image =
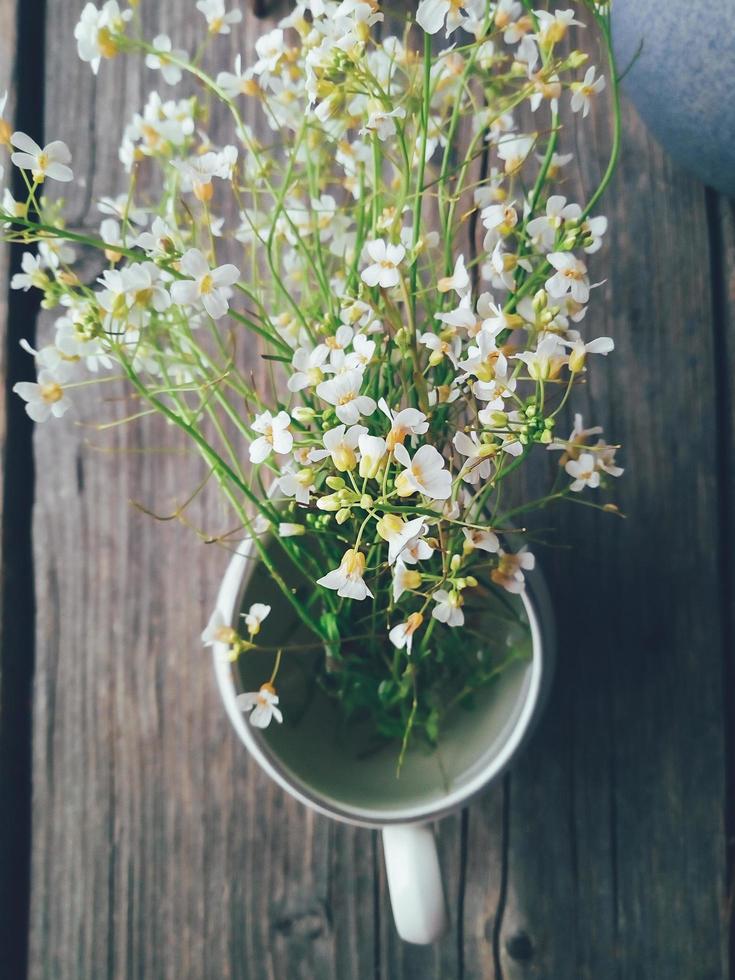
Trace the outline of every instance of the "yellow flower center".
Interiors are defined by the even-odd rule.
[[[116,56],[119,49],[117,43],[107,27],[104,27],[99,30],[97,37],[97,42],[101,55],[105,58],[110,59]]]
[[[354,469],[357,464],[356,453],[348,446],[343,444],[333,451],[332,455],[333,461],[337,470],[342,472]]]
[[[206,295],[212,293],[214,289],[214,283],[211,274],[207,273],[201,278],[199,286],[199,291],[201,295]]]
[[[408,618],[406,622],[406,633],[411,636],[421,625],[423,621],[423,615],[419,612],[413,612]],[[418,572],[411,573],[418,576]]]
[[[403,444],[407,434],[407,430],[399,426],[400,427],[393,427],[387,437],[386,441],[388,450],[392,451],[397,444]]]
[[[193,184],[193,192],[195,197],[201,202],[206,203],[212,199],[213,193],[213,186],[211,182],[198,182]]]
[[[55,403],[62,399],[63,395],[63,389],[57,382],[51,382],[41,386],[40,392],[42,398],[46,403],[51,404]]]
[[[345,572],[350,576],[361,577],[365,567],[366,561],[365,557],[361,552],[351,549],[345,553],[342,564]]]
[[[210,33],[219,33],[224,24],[224,17],[217,17],[211,21],[209,28]]]
[[[220,626],[215,633],[215,639],[219,642],[227,645],[231,645],[237,640],[237,634],[233,627],[225,626]]]
[[[408,471],[404,471],[396,478],[395,485],[396,490],[399,496],[408,496],[414,493],[415,489],[410,480],[410,476]]]

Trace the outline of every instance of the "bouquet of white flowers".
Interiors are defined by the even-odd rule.
[[[567,40],[584,13],[597,24],[605,57],[611,58],[608,3],[587,0],[568,10],[539,9],[527,0],[422,0],[399,36],[386,33],[377,0],[306,0],[255,44],[257,60],[211,76],[202,67],[205,48],[240,22],[241,13],[220,0],[198,0],[203,45],[192,57],[163,35],[145,39],[136,11],[109,0],[99,8],[88,2],[75,32],[80,56],[96,73],[105,59],[137,53],[166,86],[191,85],[178,100],[153,93],[125,129],[119,155],[130,178],[119,197],[102,199],[99,237],[67,228],[62,203],[45,197],[48,182],[73,180],[70,151],[58,140],[44,146],[0,123],[0,135],[28,189],[20,201],[4,190],[0,226],[3,239],[38,246],[25,254],[12,288],[42,290],[46,307],[61,307],[53,344],[31,351],[38,367],[38,382],[15,385],[36,422],[68,412],[75,387],[124,376],[140,401],[187,433],[312,642],[321,685],[340,702],[347,717],[366,717],[377,735],[397,741],[402,760],[412,734],[436,742],[445,713],[495,677],[503,662],[477,654],[476,615],[489,605],[513,609],[503,594],[521,592],[535,557],[519,540],[518,515],[601,486],[620,474],[614,451],[577,417],[570,437],[558,439],[555,421],[586,372],[588,356],[612,351],[611,338],[586,338],[581,331],[592,289],[585,258],[599,249],[607,221],[593,211],[612,174],[618,147],[619,112],[614,64],[610,77],[617,126],[609,168],[587,202],[569,201],[554,188],[573,156],[562,152],[561,105],[583,119],[606,81]],[[558,480],[533,499],[508,507],[506,486],[533,452],[562,450]],[[216,611],[203,639],[226,644],[234,661],[256,650],[269,605],[255,603],[237,631]],[[258,691],[240,697],[253,725],[282,718],[275,684],[290,651],[287,645],[273,650],[274,669]],[[102,249],[109,265],[94,284],[82,283],[73,269],[78,245]],[[241,352],[257,343],[273,380],[270,398],[252,385]],[[213,145],[205,128],[214,103],[226,106],[232,125],[229,145]],[[260,105],[273,139],[258,138],[240,114],[247,99]],[[294,590],[283,561],[309,584]]]

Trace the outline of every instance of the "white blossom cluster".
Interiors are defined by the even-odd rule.
[[[238,55],[232,69],[210,76],[165,34],[146,42],[133,9],[87,3],[75,32],[79,57],[94,70],[123,52],[139,52],[160,87],[125,127],[119,154],[130,181],[117,197],[101,199],[98,237],[68,234],[58,207],[44,196],[48,181],[72,181],[71,153],[61,141],[40,148],[30,136],[0,125],[29,193],[22,202],[3,190],[0,224],[4,237],[38,246],[25,254],[11,287],[44,291],[46,305],[60,307],[53,342],[33,353],[38,380],[15,385],[32,418],[40,422],[70,410],[74,386],[96,377],[125,376],[144,399],[192,436],[248,531],[259,540],[266,529],[320,591],[321,611],[289,595],[303,621],[328,645],[354,629],[356,603],[372,600],[378,630],[403,658],[430,657],[444,630],[463,627],[467,598],[487,582],[517,594],[535,557],[513,541],[519,527],[500,495],[501,486],[536,447],[561,451],[560,477],[538,504],[600,487],[621,473],[614,450],[577,416],[568,439],[555,436],[557,417],[586,374],[589,358],[613,351],[613,340],[583,329],[594,288],[587,264],[602,245],[608,222],[587,203],[569,199],[565,177],[572,159],[568,120],[587,116],[606,79],[569,41],[586,12],[604,20],[603,4],[577,3],[573,9],[537,9],[519,0],[420,0],[414,25],[391,35],[376,0],[309,0],[298,5],[276,28],[258,39],[252,64]],[[235,655],[252,646],[270,608],[256,603],[247,618],[248,642],[215,612],[204,642],[225,642]],[[197,0],[206,45],[239,28],[241,10],[223,0]],[[255,390],[239,355],[258,340],[277,381],[273,400]],[[281,717],[273,679],[241,703],[259,727]],[[93,285],[82,284],[73,271],[77,244],[95,244],[109,265]],[[206,132],[206,100],[223,102],[233,122],[227,143]],[[259,104],[266,124],[257,137],[241,116],[248,101]],[[271,496],[253,492],[247,464],[271,475]],[[160,197],[138,192],[140,173],[162,174]],[[199,95],[170,92],[194,76]]]

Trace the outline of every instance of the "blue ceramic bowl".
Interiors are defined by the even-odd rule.
[[[623,88],[655,136],[674,159],[716,189],[735,197],[735,0],[613,0],[613,40],[620,72],[624,72],[642,45],[639,57],[624,79]]]

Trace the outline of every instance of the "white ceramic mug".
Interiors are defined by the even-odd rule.
[[[265,731],[252,727],[237,705],[238,692],[257,689],[267,676],[268,663],[251,652],[238,659],[239,684],[225,647],[215,643],[214,660],[217,681],[229,716],[242,742],[266,773],[296,799],[320,813],[351,824],[381,829],[391,902],[398,933],[404,941],[422,944],[434,942],[446,928],[447,916],[437,851],[430,822],[459,808],[503,771],[529,734],[548,691],[554,658],[554,633],[550,602],[538,571],[534,571],[518,605],[526,622],[523,631],[528,654],[503,671],[498,680],[477,695],[472,710],[455,709],[452,720],[441,732],[439,748],[432,753],[414,748],[396,779],[396,747],[359,757],[349,729],[341,728],[337,710],[325,696],[301,698],[305,706],[297,719],[289,718],[290,707],[300,696],[295,689],[308,682],[309,671],[304,669],[304,680],[283,686],[283,669],[277,685],[285,718],[283,725],[272,724]],[[264,625],[285,629],[287,637],[297,630],[284,599],[253,552],[251,542],[245,541],[232,559],[220,589],[217,606],[229,625],[240,627],[240,611],[254,602],[270,602],[275,608]]]

